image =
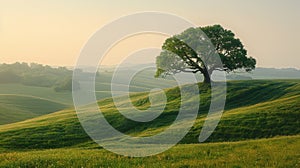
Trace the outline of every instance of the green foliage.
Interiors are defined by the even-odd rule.
[[[254,69],[257,61],[253,58],[247,56],[247,52],[240,40],[236,38],[233,32],[225,29],[219,25],[213,25],[215,26],[210,26],[195,28],[190,28],[178,35],[168,38],[162,46],[163,51],[157,56],[156,61],[157,68],[156,77],[183,72],[190,72],[195,73],[199,72],[203,74],[206,82],[210,82],[210,76],[214,70],[217,70],[229,72],[238,69],[244,69],[248,72]],[[223,65],[219,65],[215,58],[217,53],[220,57]],[[210,45],[210,40],[213,45]]]
[[[0,83],[19,83],[30,86],[49,87],[53,87],[55,84],[65,82],[61,79],[70,78],[72,74],[72,71],[67,69],[63,67],[54,68],[46,65],[46,66],[40,64],[32,63],[29,65],[26,63],[17,63],[19,62],[12,64],[0,64],[0,76],[1,80]]]
[[[225,29],[220,25],[214,25],[212,26],[208,26],[200,28],[207,36],[211,41],[219,55],[224,65],[224,67],[219,67],[228,72],[237,69],[245,68],[246,71],[250,71],[254,69],[255,67],[256,61],[255,59],[251,57],[247,57],[247,51],[244,47],[240,40],[241,39],[235,38],[235,34],[232,31]]]
[[[73,88],[76,90],[80,89],[80,84],[77,82],[75,81],[73,84],[72,78],[68,78],[66,79],[62,82],[58,84],[54,87],[54,89],[56,92],[71,91],[72,91],[72,87]]]

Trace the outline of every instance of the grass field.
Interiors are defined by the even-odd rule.
[[[116,155],[103,149],[70,148],[41,150],[12,152],[4,152],[0,154],[0,167],[35,167],[39,168],[50,167],[60,168],[71,167],[81,168],[90,167],[130,168],[134,167],[143,168],[150,168],[154,167],[171,168],[207,167],[242,168],[247,167],[251,168],[256,167],[283,168],[289,167],[294,168],[299,167],[300,163],[300,155],[299,151],[300,147],[300,136],[289,136],[287,137],[279,137],[268,139],[253,140],[236,142],[211,143],[205,144],[180,144],[169,150],[158,155],[142,158],[133,158]]]
[[[210,92],[206,85],[199,84],[201,103],[198,117],[194,125],[179,145],[162,154],[145,158],[132,158],[122,157],[106,151],[93,142],[83,130],[74,110],[69,108],[56,112],[19,122],[0,126],[0,167],[101,167],[222,167],[295,167],[299,166],[300,116],[300,80],[254,80],[252,81],[234,81],[228,82],[226,106],[225,111],[218,126],[209,139],[203,144],[196,144],[209,106]],[[115,103],[109,98],[100,100],[98,103],[107,120],[118,130],[131,136],[149,136],[159,133],[171,125],[177,115],[180,102],[180,93],[178,88],[165,89],[168,100],[166,107],[162,115],[150,122],[140,123],[130,120],[119,114],[114,104],[118,102],[125,111],[128,103],[132,102],[138,109],[147,109],[150,105],[147,92],[143,93],[136,93],[131,95],[131,101],[122,101],[122,97]]]
[[[300,108],[299,81],[252,81],[251,84],[248,82],[229,82],[228,89],[226,109],[218,126],[215,131],[207,141],[210,142],[235,141],[251,139],[267,138],[284,135],[296,135],[300,133],[300,124],[299,120]],[[21,122],[0,126],[0,146],[8,150],[31,149],[57,148],[75,146],[81,144],[90,144],[91,140],[82,129],[74,110],[70,108],[69,110],[64,110]],[[99,100],[99,105],[106,118],[114,127],[122,132],[136,136],[150,136],[162,131],[172,123],[177,115],[178,111],[179,94],[178,89],[166,89],[169,100],[164,113],[153,121],[144,123],[136,122],[130,120],[119,114],[111,99]],[[206,115],[201,111],[194,125],[190,131],[180,143],[196,143]],[[133,105],[143,108],[147,107],[147,93],[142,93],[132,96]],[[203,101],[200,109],[204,110],[208,108],[209,103]],[[202,100],[206,98],[209,93],[201,92]],[[123,102],[125,107],[128,102]],[[243,95],[242,100],[240,95]]]
[[[12,123],[39,116],[47,114],[64,109],[68,106],[59,103],[58,102],[54,102],[51,100],[44,99],[37,97],[20,95],[4,94],[0,94],[0,114],[1,116],[0,121],[0,125],[5,124]]]
[[[71,108],[73,105],[72,93],[68,91],[61,92],[57,92],[52,88],[47,87],[29,86],[24,85],[20,84],[0,84],[0,115],[2,116],[0,119],[0,124],[7,124],[25,120],[26,119],[32,118],[45,114],[58,111],[67,108]],[[129,91],[133,93],[138,92],[148,91],[155,87],[161,88],[165,88],[175,86],[175,82],[171,80],[157,79],[153,77],[153,72],[145,70],[135,75],[130,86]],[[104,72],[96,78],[95,87],[97,99],[101,99],[111,97],[111,84],[112,72]],[[122,83],[118,83],[119,89],[120,87],[122,91],[127,85]],[[120,95],[127,93],[128,92],[121,91],[117,93]],[[129,70],[122,72],[122,73],[126,74]],[[32,107],[34,109],[29,109]],[[45,101],[49,101],[48,103]]]
[[[8,94],[21,95],[35,97],[49,100],[63,104],[68,105],[72,105],[72,97],[71,92],[55,92],[53,88],[41,87],[31,86],[27,86],[20,84],[0,84],[0,94]]]

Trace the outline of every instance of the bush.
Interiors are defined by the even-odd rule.
[[[74,85],[74,86],[73,85],[72,80],[73,79],[69,78],[60,83],[55,86],[54,89],[56,92],[71,91],[72,91],[72,90],[73,86],[74,88],[75,90],[79,90],[80,89],[80,85],[78,81],[77,83],[75,80]]]

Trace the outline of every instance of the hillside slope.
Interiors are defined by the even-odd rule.
[[[3,117],[0,117],[0,124],[7,124],[17,122],[36,117],[41,115],[37,113],[46,114],[58,111],[68,107],[72,107],[73,105],[72,92],[66,91],[57,92],[51,87],[47,87],[31,86],[13,83],[0,83],[0,115]],[[156,87],[165,88],[175,86],[175,82],[171,80],[158,79],[153,77],[153,74],[146,70],[139,73],[134,77],[130,86],[130,92],[140,92],[149,90]],[[99,76],[97,76],[95,85],[96,95],[98,99],[101,99],[111,97],[111,80],[113,73],[111,72],[104,72]],[[127,85],[123,83],[119,83],[118,87],[125,91]],[[125,76],[125,74],[129,72],[129,70],[122,72],[121,76]],[[117,94],[124,94],[124,91],[121,91]],[[13,94],[17,98],[12,98]],[[45,101],[48,100],[49,101],[48,105]],[[11,95],[9,97],[5,98],[7,95]],[[33,109],[29,109],[31,105]],[[41,100],[46,100],[44,101],[39,101]]]
[[[13,123],[16,122],[43,115],[53,112],[61,110],[67,107],[66,105],[49,100],[31,96],[20,95],[6,94],[0,94],[0,125],[3,124]]]
[[[300,115],[300,88],[299,80],[283,81],[278,80],[274,81],[247,81],[229,82],[226,105],[226,109],[220,122],[216,130],[207,141],[236,141],[248,139],[267,138],[282,135],[295,135],[300,134],[300,120],[298,116]],[[57,148],[71,146],[93,146],[91,141],[82,128],[73,109],[58,112],[17,123],[0,126],[0,147],[6,149],[14,149]],[[139,136],[147,136],[155,134],[162,131],[170,125],[174,120],[178,112],[179,96],[178,88],[166,89],[166,92],[169,100],[165,110],[161,116],[150,122],[146,123],[138,123],[125,118],[117,112],[111,99],[100,100],[99,104],[107,120],[117,129],[128,134]],[[206,115],[202,112],[209,106],[209,101],[202,101],[200,110],[202,110],[189,134],[180,143],[192,143],[196,142]],[[147,108],[149,104],[147,100],[148,93],[140,93],[132,96],[133,104],[140,109]],[[209,91],[205,93],[205,89],[200,83],[200,88],[202,88],[201,100],[209,100]],[[124,102],[125,104],[130,102]]]
[[[55,102],[59,102],[59,103],[67,105],[72,106],[73,103],[72,98],[72,93],[70,92],[55,92],[53,88],[43,87],[31,86],[27,86],[20,84],[0,84],[0,94],[8,94],[21,95],[25,95],[31,97],[37,97],[43,99],[51,100]]]
[[[281,137],[266,139],[224,143],[190,144],[180,144],[165,152],[154,156],[139,158],[123,157],[102,149],[85,149],[79,148],[40,150],[17,152],[12,152],[0,153],[0,167],[53,167],[57,168],[74,167],[120,167],[124,168],[143,167],[168,167],[177,168],[194,167],[192,168],[205,167],[243,168],[264,167],[275,168],[298,167],[299,163],[299,153],[298,149],[300,148],[300,136],[290,136],[286,137]]]

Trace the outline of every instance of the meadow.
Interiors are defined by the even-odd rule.
[[[5,124],[12,123],[28,119],[47,114],[67,108],[67,105],[62,104],[51,100],[44,99],[37,97],[20,95],[8,94],[0,94],[0,115],[1,113],[0,125]]]
[[[52,87],[46,87],[30,85],[26,85],[19,83],[0,83],[0,115],[2,116],[0,119],[0,124],[7,124],[25,120],[46,114],[59,111],[64,109],[73,107],[73,100],[71,91],[62,91],[58,92]],[[162,88],[166,88],[171,87],[176,85],[175,81],[166,79],[158,79],[154,78],[152,71],[146,71],[141,72],[134,77],[130,86],[129,90],[131,93],[148,91],[155,87]],[[112,72],[104,72],[100,74],[102,75],[96,77],[95,88],[95,92],[97,99],[101,99],[111,97],[111,86],[110,81],[112,77]],[[123,90],[128,85],[120,83],[117,85]],[[126,91],[120,91],[116,94],[121,95],[127,93]],[[129,70],[126,70],[121,73],[127,74]]]
[[[252,80],[250,81],[228,81],[226,105],[222,118],[213,134],[202,144],[198,144],[198,137],[204,122],[210,102],[210,89],[205,85],[199,83],[200,95],[200,110],[194,125],[186,136],[173,148],[161,154],[144,158],[134,158],[119,156],[103,149],[90,139],[83,129],[72,106],[68,102],[57,104],[70,95],[66,92],[54,92],[52,88],[34,87],[30,89],[15,89],[11,99],[2,98],[6,108],[16,111],[8,105],[15,102],[16,107],[23,109],[25,114],[36,112],[36,116],[23,121],[0,125],[0,167],[295,167],[299,166],[299,145],[300,123],[299,119],[300,105],[300,80]],[[130,96],[130,100],[122,100],[122,96],[115,102],[109,97],[99,100],[98,104],[108,122],[118,130],[128,135],[141,137],[154,135],[165,130],[173,122],[177,115],[180,102],[180,93],[178,87],[164,89],[168,100],[164,112],[157,118],[151,122],[141,123],[127,119],[118,112],[114,104],[118,103],[123,110],[131,110],[126,108],[129,102],[139,109],[147,109],[150,105],[148,96],[150,92],[133,92]],[[12,86],[2,84],[2,91],[7,94]],[[100,89],[106,86],[102,83],[97,85]],[[142,87],[133,84],[134,88],[140,88]],[[32,86],[19,86],[24,87],[30,88]],[[50,107],[47,103],[53,103]],[[142,89],[146,90],[149,86]]]
[[[197,168],[201,167],[206,168],[216,167],[233,168],[242,168],[265,167],[276,168],[299,167],[300,161],[300,156],[299,152],[300,146],[300,136],[285,136],[268,139],[253,140],[234,142],[211,143],[199,144],[180,144],[165,152],[160,154],[143,158],[134,158],[117,155],[103,149],[69,148],[41,150],[4,152],[0,154],[0,167],[12,168],[17,167],[36,167],[41,168],[45,167],[58,168],[72,167],[76,168],[95,167],[128,168],[134,167],[141,168],[150,168],[154,167],[171,168]]]

